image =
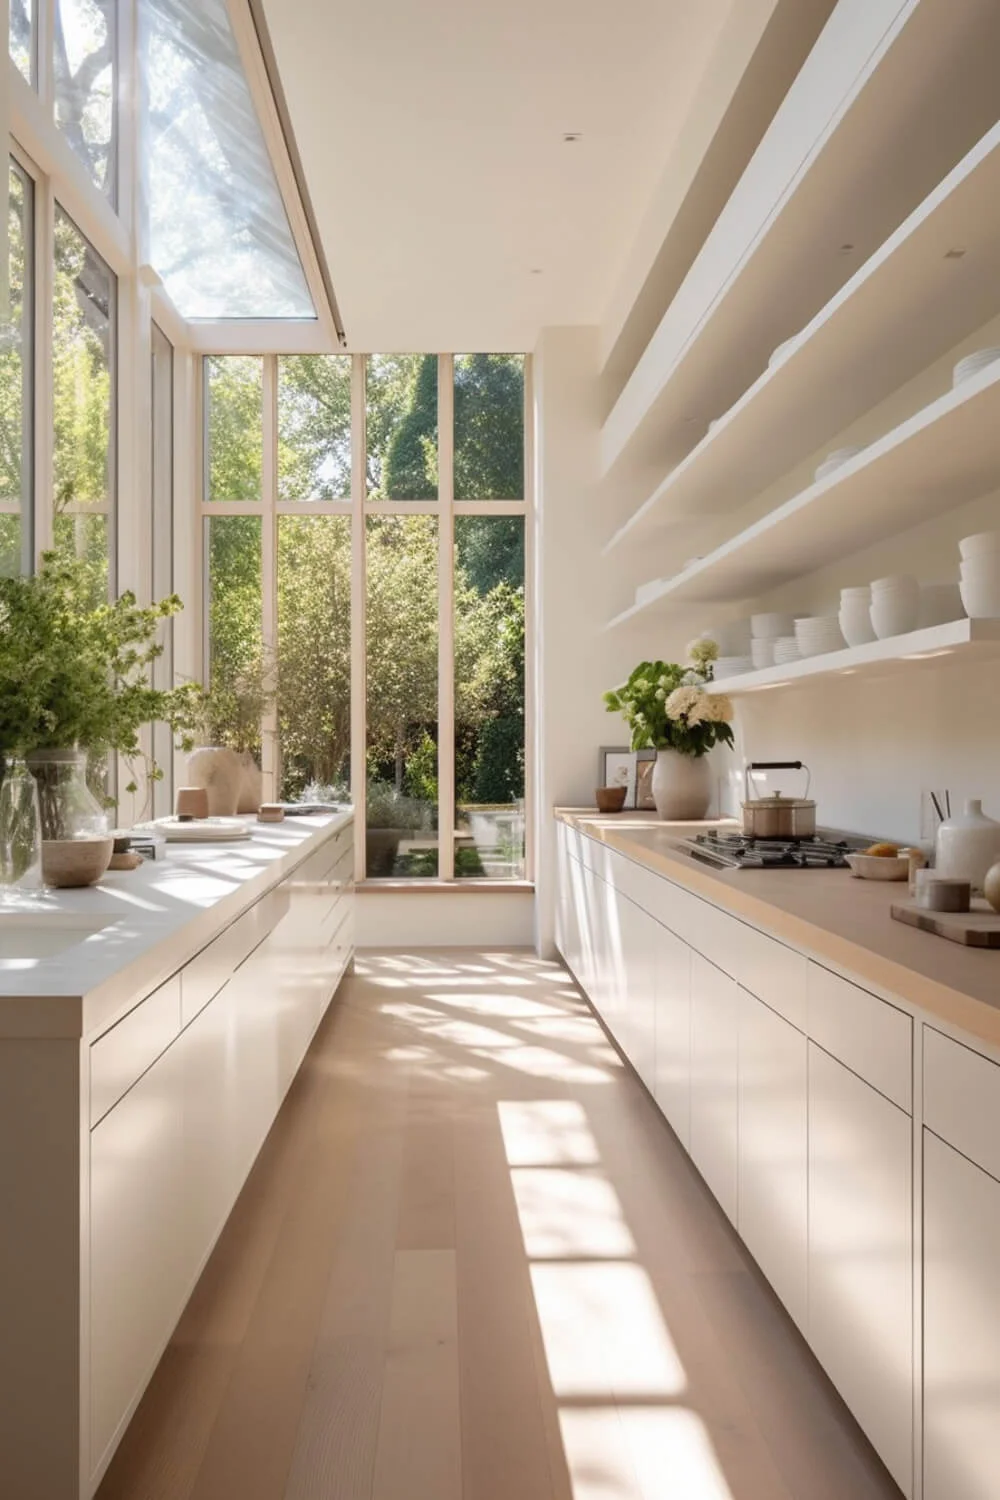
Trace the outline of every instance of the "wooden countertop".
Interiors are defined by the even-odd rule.
[[[720,824],[670,824],[644,813],[605,816],[589,810],[556,809],[556,817],[588,836],[795,947],[846,972],[858,983],[1000,1049],[1000,952],[967,948],[892,920],[890,905],[905,896],[906,885],[858,880],[846,870],[717,870],[694,861],[677,842],[692,831]]]

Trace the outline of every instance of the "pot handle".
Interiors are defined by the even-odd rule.
[[[800,760],[795,761],[777,762],[770,761],[766,762],[748,762],[745,769],[745,788],[748,801],[750,796],[751,786],[751,773],[758,771],[779,770],[789,769],[794,770],[804,770],[806,774],[806,786],[804,796],[808,797],[811,781],[811,774],[808,767]]]

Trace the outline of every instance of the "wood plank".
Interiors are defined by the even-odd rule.
[[[449,1250],[401,1250],[395,1256],[390,1333],[376,1455],[373,1500],[462,1500],[462,1484],[455,1251]]]

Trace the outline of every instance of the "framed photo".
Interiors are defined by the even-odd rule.
[[[651,749],[636,751],[636,800],[635,805],[638,810],[655,810],[655,803],[652,792],[652,776],[656,761],[656,751]]]
[[[632,810],[636,809],[637,767],[637,757],[635,752],[623,747],[602,747],[599,752],[598,786],[626,786],[625,809]]]

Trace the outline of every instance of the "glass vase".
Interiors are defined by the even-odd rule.
[[[0,896],[7,897],[39,890],[42,884],[42,830],[38,791],[36,781],[23,761],[16,760],[7,765],[0,787]]]
[[[86,777],[87,759],[86,752],[74,749],[47,749],[32,752],[27,758],[27,765],[35,780],[37,787],[43,840],[47,842],[78,840],[102,840],[108,837],[108,820],[103,808],[88,786]]]

